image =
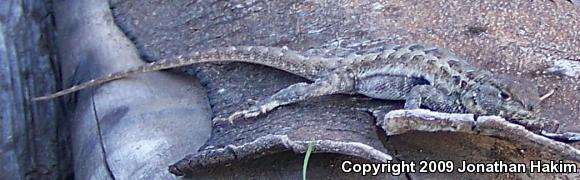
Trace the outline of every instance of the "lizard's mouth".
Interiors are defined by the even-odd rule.
[[[538,132],[544,131],[549,132],[556,132],[559,126],[559,122],[554,120],[543,118],[533,111],[530,111],[521,106],[521,108],[514,108],[517,106],[504,106],[505,111],[503,113],[506,115],[499,115],[514,123],[522,125],[527,129],[531,131]]]
[[[470,93],[465,95],[463,101],[463,105],[468,108],[470,112],[480,115],[495,115],[503,117],[507,119],[527,119],[535,117],[535,113],[527,108],[522,104],[512,100],[507,101],[499,98],[495,98],[488,96],[482,96],[477,93]]]

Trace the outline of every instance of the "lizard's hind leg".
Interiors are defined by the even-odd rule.
[[[452,95],[448,95],[440,90],[431,85],[418,85],[414,86],[406,96],[405,100],[406,99],[404,107],[406,109],[418,109],[422,105],[434,111],[437,111],[451,113],[464,113],[465,111],[464,107],[459,103],[458,98]]]
[[[227,118],[215,118],[214,123],[226,120],[233,124],[233,120],[243,117],[248,118],[255,117],[268,112],[280,106],[281,106],[305,100],[309,98],[340,93],[349,93],[354,91],[354,75],[348,71],[333,71],[333,72],[321,78],[316,80],[312,83],[297,83],[289,86],[279,91],[273,95],[261,101],[247,109],[235,112]]]

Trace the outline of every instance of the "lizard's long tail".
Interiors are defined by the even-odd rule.
[[[322,72],[332,68],[328,68],[338,62],[324,58],[314,57],[305,57],[294,51],[289,50],[285,48],[265,47],[257,46],[248,46],[246,47],[233,47],[214,49],[202,52],[195,52],[185,56],[180,56],[173,58],[158,61],[130,69],[126,71],[113,73],[106,76],[82,83],[46,96],[37,97],[32,100],[37,101],[51,99],[81,90],[90,87],[98,85],[137,74],[148,72],[156,71],[195,64],[209,62],[245,62],[264,65],[289,72],[303,77],[312,80],[316,79]]]

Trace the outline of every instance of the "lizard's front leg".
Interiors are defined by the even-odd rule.
[[[273,95],[259,102],[255,105],[245,110],[235,112],[227,118],[215,118],[214,123],[226,120],[233,124],[233,120],[243,117],[248,118],[255,117],[261,114],[264,114],[280,106],[289,104],[305,100],[309,98],[340,93],[348,93],[354,91],[354,75],[352,72],[345,70],[334,71],[323,77],[314,81],[314,83],[297,83],[279,91]]]
[[[461,105],[456,97],[451,95],[451,96],[444,93],[433,86],[429,85],[417,85],[412,88],[406,96],[405,99],[406,101],[404,107],[406,109],[419,109],[421,105],[425,106],[431,110],[436,111],[451,113],[464,113],[465,111],[464,107]]]

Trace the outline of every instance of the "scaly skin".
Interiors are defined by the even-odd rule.
[[[374,98],[392,100],[406,100],[405,109],[412,109],[425,107],[433,110],[454,113],[472,113],[478,115],[499,115],[513,122],[520,124],[533,131],[538,132],[543,130],[553,132],[557,130],[558,125],[557,121],[548,120],[537,116],[533,111],[534,107],[539,101],[539,97],[533,88],[524,87],[513,85],[518,82],[511,78],[498,76],[470,65],[465,61],[444,50],[429,46],[416,44],[410,45],[397,45],[386,47],[380,52],[361,55],[354,55],[341,58],[306,57],[296,52],[283,48],[252,46],[220,48],[210,50],[158,61],[123,72],[114,73],[104,77],[93,80],[50,95],[36,98],[34,100],[41,100],[54,98],[93,86],[141,73],[173,68],[202,63],[215,62],[245,62],[259,64],[286,71],[313,81],[313,83],[297,83],[282,90],[248,109],[239,111],[226,118],[217,117],[215,122],[222,120],[232,121],[241,117],[249,118],[264,114],[280,106],[293,103],[314,97],[338,93],[361,94]]]

